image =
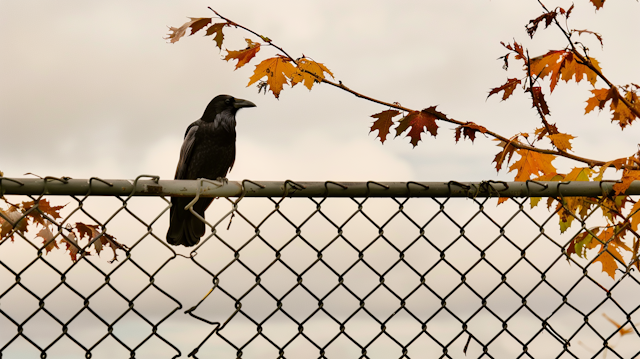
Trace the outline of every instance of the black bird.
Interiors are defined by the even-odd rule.
[[[236,123],[236,114],[239,109],[245,107],[256,107],[254,103],[227,95],[217,95],[208,105],[201,118],[188,126],[181,149],[175,179],[196,179],[200,178],[215,179],[223,179],[231,169],[235,161]],[[196,245],[205,232],[205,224],[189,211],[183,208],[194,199],[185,197],[171,197],[172,205],[170,209],[170,224],[167,236],[167,242],[172,245],[183,245],[188,247]],[[194,211],[204,218],[204,213],[212,201],[212,198],[201,198],[193,206]]]

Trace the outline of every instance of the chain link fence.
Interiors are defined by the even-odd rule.
[[[604,221],[596,206],[561,234],[556,214],[541,204],[531,209],[529,197],[596,196],[610,192],[611,183],[502,183],[415,183],[262,182],[162,181],[150,175],[133,180],[74,180],[66,178],[22,179],[0,178],[0,191],[6,202],[0,213],[3,237],[0,241],[0,358],[161,358],[165,357],[242,358],[639,358],[640,284],[637,272],[630,266],[611,279],[595,261],[566,255],[566,247],[576,236]],[[169,247],[164,240],[168,225],[169,196],[218,196],[206,213],[208,231],[196,247]],[[628,193],[640,194],[640,185],[633,183]],[[510,198],[497,207],[497,196]]]

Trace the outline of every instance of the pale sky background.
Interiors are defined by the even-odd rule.
[[[539,29],[534,41],[528,38],[524,25],[542,13],[536,0],[310,1],[123,1],[0,1],[0,108],[2,148],[0,167],[7,177],[22,177],[27,171],[43,176],[133,178],[143,173],[172,179],[186,126],[200,117],[210,99],[222,92],[255,102],[258,107],[238,112],[238,156],[229,180],[444,181],[513,180],[513,174],[496,173],[492,161],[499,148],[484,136],[455,144],[453,126],[442,122],[436,139],[427,134],[414,150],[406,137],[391,138],[383,146],[369,130],[373,114],[387,109],[328,86],[285,88],[279,99],[258,93],[256,86],[245,87],[256,63],[276,53],[264,46],[252,63],[234,72],[234,64],[219,60],[226,54],[200,33],[171,45],[164,39],[170,26],[180,26],[190,17],[213,16],[206,6],[268,37],[296,58],[303,53],[328,67],[343,84],[372,97],[418,109],[435,105],[451,118],[478,123],[505,136],[531,131],[540,124],[528,97],[519,92],[503,103],[498,95],[487,99],[489,90],[523,74],[515,60],[507,73],[498,58],[506,53],[499,41],[523,43],[534,57],[567,44],[557,28]],[[604,35],[604,50],[593,37],[579,36],[614,84],[639,83],[637,33],[640,5],[634,0],[610,0],[598,14],[588,0],[576,0],[569,28],[594,30]],[[607,160],[634,154],[640,137],[636,123],[623,132],[611,122],[608,111],[583,115],[591,85],[561,82],[552,95],[544,90],[554,121],[560,130],[575,135],[574,148],[578,155]],[[180,256],[158,275],[158,285],[170,287],[184,306],[191,306],[211,287],[211,278]],[[187,353],[212,330],[179,312],[161,327],[163,334]],[[147,233],[147,228],[122,211],[109,225],[109,232],[129,245]],[[151,237],[134,250],[136,260],[155,269],[172,254]],[[19,270],[33,259],[33,248],[18,240],[0,254],[0,260]],[[23,320],[38,307],[32,296],[15,291],[2,304]],[[103,221],[123,205],[116,198],[88,199],[83,207]],[[149,281],[127,262],[128,268],[118,271],[114,283],[133,293]],[[135,198],[127,206],[150,222],[166,205],[161,199]],[[217,268],[233,258],[231,250],[217,250],[218,241],[212,241],[199,252],[200,261]],[[473,243],[487,243],[498,235],[496,226],[480,218],[466,228]],[[580,267],[560,261],[549,278],[557,286],[575,283],[581,275]],[[503,240],[489,251],[492,262],[507,269],[521,254]],[[57,284],[60,277],[34,266],[23,275],[23,282],[44,292],[47,288],[33,283]],[[458,236],[460,230],[441,216],[427,233],[441,244]],[[540,230],[521,216],[505,229],[516,240],[530,241]],[[435,214],[440,208],[430,199],[412,199],[406,210],[417,219]],[[472,200],[462,199],[446,208],[462,224],[479,210]],[[573,303],[587,307],[605,295],[587,284],[572,292]],[[489,268],[479,268],[469,280],[483,290],[499,284],[499,277]],[[476,250],[462,244],[446,258],[463,268],[478,256]],[[92,299],[92,305],[106,312],[124,310],[121,298],[111,299],[107,291]],[[560,303],[559,296],[543,291],[529,301],[541,314]],[[277,222],[261,227],[262,235],[278,244],[293,228]],[[492,306],[509,314],[521,301],[510,292],[494,295]],[[225,27],[225,44],[231,49],[244,48],[246,33]],[[242,254],[262,266],[274,253],[256,244]],[[536,255],[558,249],[547,241],[538,241],[526,256],[544,263],[552,257]],[[72,285],[101,283],[103,278],[81,268],[73,272]],[[518,209],[511,203],[485,209],[502,224]],[[554,317],[563,334],[572,332],[574,323],[583,323],[573,312]],[[476,297],[462,293],[448,304],[466,314]],[[514,286],[526,286],[540,277],[523,269],[514,271]],[[365,225],[354,222],[353,238],[368,240],[378,235]],[[243,210],[264,214],[264,199],[244,199]],[[336,206],[334,215],[355,210],[353,203],[333,199],[324,208]],[[430,286],[450,285],[459,279],[458,275],[437,273]],[[283,209],[286,214],[302,221],[316,206]],[[60,267],[69,266],[67,253],[62,249],[45,257]],[[303,250],[286,249],[289,263],[312,261]],[[476,333],[491,335],[502,327],[478,319]],[[336,235],[334,226],[322,232],[311,224],[304,233],[326,239]],[[387,265],[388,247],[370,249],[366,255]],[[422,265],[440,257],[419,247],[414,263]],[[176,304],[164,304],[150,293],[150,307],[163,315]],[[414,238],[416,228],[398,223],[397,240]],[[210,220],[225,213],[226,201],[218,200],[207,213]],[[337,247],[336,264],[356,260],[348,249]],[[512,330],[532,330],[541,324],[537,320],[514,323]],[[503,357],[511,357],[514,341],[492,347]],[[99,332],[76,330],[94,343],[106,328],[92,324]],[[168,221],[166,213],[152,228],[163,239]],[[244,307],[268,310],[260,298],[248,298]],[[105,255],[90,259],[106,271],[113,267]],[[637,296],[618,295],[625,308],[635,308]],[[394,203],[369,209],[367,214],[397,210]],[[247,230],[238,216],[228,236]],[[227,273],[239,287],[256,281]],[[124,321],[117,331],[136,332],[137,325]],[[607,284],[612,282],[595,267],[590,274]],[[266,285],[275,286],[292,278],[276,276]],[[572,1],[547,1],[545,5],[569,7]],[[559,171],[569,171],[571,162],[556,160]],[[557,222],[554,218],[546,233],[556,238]],[[403,286],[416,278],[408,276],[390,282]],[[617,308],[603,308],[618,320],[624,320]],[[0,284],[13,283],[13,277],[3,270]],[[433,325],[455,325],[452,336],[460,327],[445,318]],[[595,321],[609,330],[610,323],[594,313]],[[10,347],[16,352],[31,347],[27,342]],[[77,296],[67,293],[75,302],[69,313],[80,309]],[[423,302],[420,309],[438,308],[439,303]],[[121,350],[118,345],[104,344],[100,350]],[[166,350],[166,346],[145,345],[146,350]],[[204,303],[217,309],[221,298]],[[482,355],[476,344],[468,357]],[[59,333],[59,323],[49,323],[53,333]],[[218,320],[228,315],[215,312],[207,312]],[[394,303],[382,297],[380,309]],[[65,302],[48,299],[48,308]],[[354,287],[365,275],[354,274]],[[459,343],[454,357],[464,357]],[[628,352],[638,352],[631,339]],[[79,214],[70,221],[88,221]],[[543,208],[536,209],[544,216],[552,215]],[[44,333],[47,322],[37,324]],[[144,308],[144,297],[135,306]],[[388,237],[394,228],[384,229]]]
[[[245,86],[256,64],[274,52],[264,47],[257,60],[234,72],[234,64],[219,60],[226,52],[219,52],[210,38],[202,38],[202,32],[173,44],[166,43],[167,26],[179,26],[190,17],[213,16],[206,6],[269,37],[295,57],[303,53],[324,64],[346,85],[365,94],[417,109],[432,106],[458,120],[473,121],[509,137],[518,132],[532,131],[539,123],[527,97],[519,92],[503,103],[498,96],[486,99],[489,89],[502,85],[508,77],[522,76],[517,61],[507,73],[498,58],[507,52],[498,42],[515,40],[528,46],[532,57],[567,45],[557,29],[540,30],[532,42],[523,26],[542,12],[537,2],[504,0],[482,1],[269,1],[269,7],[258,1],[88,1],[4,1],[0,1],[0,47],[0,109],[4,154],[0,166],[6,176],[20,177],[27,172],[51,176],[129,178],[142,174],[157,174],[166,179],[172,178],[185,127],[200,116],[209,100],[221,92],[254,101],[259,107],[238,113],[238,157],[229,178],[268,180],[460,180],[513,179],[513,174],[497,174],[491,163],[497,150],[493,142],[480,136],[473,145],[468,141],[454,145],[452,125],[441,122],[437,139],[423,133],[423,141],[414,150],[406,137],[393,138],[383,145],[369,131],[373,114],[387,109],[325,85],[317,86],[310,92],[301,86],[283,91],[279,100]],[[612,81],[617,84],[640,83],[637,59],[640,54],[632,28],[640,15],[639,3],[629,0],[609,1],[596,17],[594,7],[586,0],[578,0],[569,27],[600,32],[605,40],[604,52],[594,37],[580,37]],[[551,97],[545,89],[552,115],[560,130],[579,137],[573,143],[577,154],[605,160],[630,155],[636,151],[637,125],[621,133],[607,113],[583,115],[590,84],[561,83]],[[245,33],[225,27],[226,43],[232,49],[243,48]],[[570,6],[570,1],[548,1],[547,6]],[[555,162],[565,172],[570,164]]]

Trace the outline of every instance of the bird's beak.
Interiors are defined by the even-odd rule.
[[[246,107],[256,107],[256,105],[252,102],[247,100],[239,99],[235,99],[233,104],[234,108],[238,109]]]

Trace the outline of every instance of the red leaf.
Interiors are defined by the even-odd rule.
[[[371,128],[371,132],[378,130],[378,136],[380,139],[381,143],[384,143],[389,132],[390,128],[393,123],[393,118],[401,113],[396,110],[386,110],[379,113],[375,114],[370,117],[377,118],[377,119],[373,124]]]
[[[421,139],[421,132],[429,131],[434,137],[437,135],[437,130],[438,126],[435,121],[437,117],[428,111],[435,111],[435,105],[421,111],[413,111],[400,121],[398,126],[396,129],[396,137],[403,133],[410,127],[410,129],[407,136],[411,138],[410,143],[415,147]]]
[[[503,101],[510,97],[518,84],[522,83],[521,82],[520,80],[516,78],[511,78],[513,79],[508,79],[508,81],[503,85],[499,87],[495,88],[492,89],[487,97],[487,98],[494,94],[496,94],[500,92],[500,91],[504,91],[502,98]]]
[[[456,128],[455,133],[455,141],[458,142],[462,134],[465,138],[469,138],[473,142],[476,136],[476,132],[486,133],[487,129],[472,122],[467,122],[467,123]]]

